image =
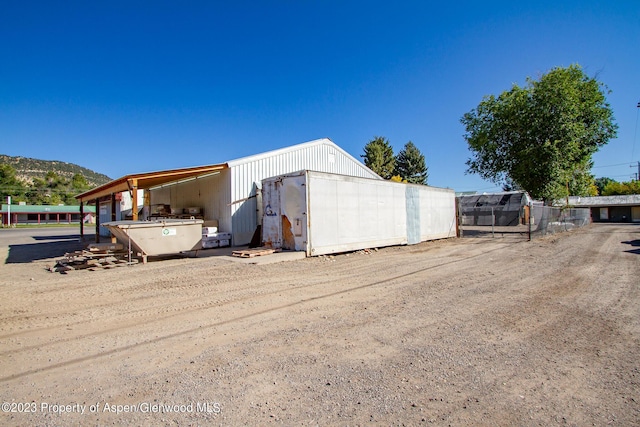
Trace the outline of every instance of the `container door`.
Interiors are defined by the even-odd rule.
[[[632,208],[632,222],[640,222],[640,206],[635,206],[633,207]]]
[[[282,184],[280,204],[281,212],[282,248],[288,250],[294,250],[299,251],[306,250],[307,230],[306,178],[305,174],[298,176],[286,177],[282,180]]]
[[[281,210],[280,205],[280,190],[282,186],[281,180],[263,181],[262,198],[263,213],[262,236],[262,240],[265,246],[275,248],[282,248],[282,232],[280,214]]]

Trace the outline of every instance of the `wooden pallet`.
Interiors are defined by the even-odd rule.
[[[131,262],[127,261],[128,255],[128,251],[113,251],[107,250],[101,251],[97,251],[95,247],[90,250],[84,250],[71,252],[65,254],[64,258],[57,260],[56,265],[48,269],[50,271],[65,274],[70,271],[86,269],[93,271],[135,264],[139,263],[137,259],[132,259]]]
[[[263,256],[275,253],[276,252],[280,252],[280,249],[268,248],[262,247],[257,248],[232,251],[233,256],[244,258],[251,258],[259,256]]]

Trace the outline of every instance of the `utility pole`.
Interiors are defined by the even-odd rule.
[[[636,177],[635,178],[634,180],[640,180],[640,161],[637,162],[637,172],[632,174]],[[630,165],[631,168],[636,167],[635,165]],[[639,105],[640,107],[640,104]]]

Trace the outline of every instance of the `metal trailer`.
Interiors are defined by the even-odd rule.
[[[266,246],[287,250],[303,251],[309,256],[313,256],[387,246],[419,243],[425,241],[456,236],[455,191],[433,187],[310,171],[302,171],[262,180],[263,221],[262,228],[262,240]]]
[[[165,219],[153,221],[135,221],[127,220],[107,222],[103,224],[120,243],[139,253],[145,263],[148,256],[152,256],[173,254],[201,249],[202,229],[203,219]]]

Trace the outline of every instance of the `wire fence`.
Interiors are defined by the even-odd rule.
[[[563,208],[538,205],[534,205],[530,211],[533,223],[535,224],[535,218],[538,217],[537,226],[533,227],[531,234],[531,238],[540,237],[550,234],[561,232],[569,231],[573,229],[583,227],[591,223],[590,208]]]
[[[590,209],[586,208],[566,208],[545,206],[541,204],[534,203],[516,210],[511,207],[493,206],[471,207],[459,208],[458,217],[459,228],[461,237],[492,237],[509,238],[519,240],[529,240],[555,233],[568,231],[587,225],[591,222]]]

